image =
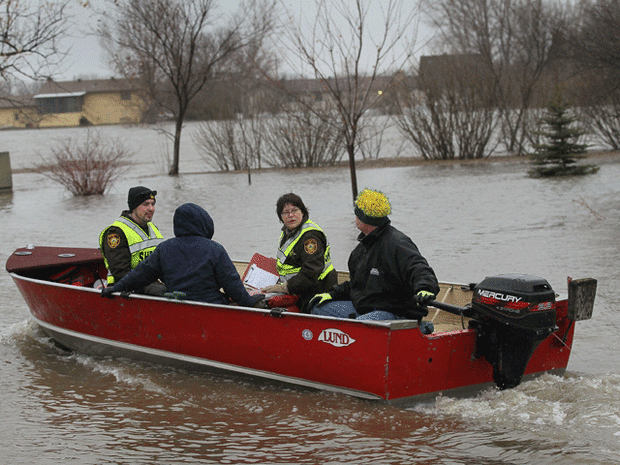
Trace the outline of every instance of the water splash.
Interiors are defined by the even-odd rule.
[[[476,428],[519,431],[552,436],[556,439],[564,440],[568,442],[576,440],[597,444],[610,450],[617,450],[617,442],[620,435],[620,372],[595,375],[583,375],[569,374],[564,377],[544,375],[534,380],[523,383],[516,388],[502,391],[495,389],[486,390],[475,397],[462,399],[443,396],[437,397],[434,403],[416,406],[412,410],[441,418],[454,418],[478,424]]]

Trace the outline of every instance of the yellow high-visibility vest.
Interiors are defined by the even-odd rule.
[[[304,233],[311,230],[320,231],[326,237],[326,236],[320,227],[315,223],[310,220],[307,220],[298,231],[296,235],[291,237],[280,247],[278,249],[276,260],[276,267],[282,281],[287,281],[297,274],[301,269],[301,267],[296,267],[284,263],[291,252]],[[322,272],[319,277],[319,280],[324,279],[330,271],[334,269],[331,261],[330,252],[330,245],[326,238],[326,247],[324,257],[325,264]],[[281,232],[280,241],[281,242],[285,232]]]
[[[101,232],[99,241],[101,250],[103,251],[103,242],[106,231],[113,226],[118,227],[122,230],[126,237],[128,242],[131,255],[131,269],[135,268],[138,264],[154,251],[157,245],[163,241],[163,236],[155,225],[151,222],[147,223],[148,229],[148,234],[138,225],[126,217],[121,217]],[[108,262],[104,254],[104,262],[108,272],[107,280],[109,285],[114,284],[114,278],[110,272]]]

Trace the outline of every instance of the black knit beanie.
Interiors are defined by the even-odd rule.
[[[129,211],[132,211],[142,203],[148,199],[154,199],[157,194],[157,191],[151,190],[149,188],[142,186],[137,186],[129,189],[128,198],[128,203]]]

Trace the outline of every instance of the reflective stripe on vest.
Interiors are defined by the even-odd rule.
[[[325,234],[319,226],[310,220],[307,220],[296,234],[287,240],[282,246],[278,248],[276,264],[277,270],[281,277],[280,281],[287,281],[299,273],[302,267],[295,267],[284,263],[291,252],[304,233],[311,230],[322,232],[326,239],[326,247],[324,255],[325,264],[322,272],[319,277],[319,280],[324,279],[330,271],[334,269],[330,256],[330,246]],[[283,231],[280,236],[280,242],[284,235]]]
[[[105,233],[111,226],[119,227],[123,232],[127,239],[131,256],[131,268],[133,269],[155,249],[157,245],[164,241],[163,236],[153,223],[148,222],[148,234],[140,227],[135,223],[129,219],[124,217],[120,217],[111,225],[103,231],[100,236],[100,247],[103,251],[103,241]],[[107,280],[109,284],[114,284],[115,280],[109,270],[109,266],[106,258],[104,254],[104,262],[108,272]]]

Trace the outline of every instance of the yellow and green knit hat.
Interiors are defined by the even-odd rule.
[[[365,189],[356,197],[354,211],[359,220],[366,224],[374,226],[379,226],[387,220],[387,216],[391,213],[391,208],[388,198],[381,192],[369,189]]]

